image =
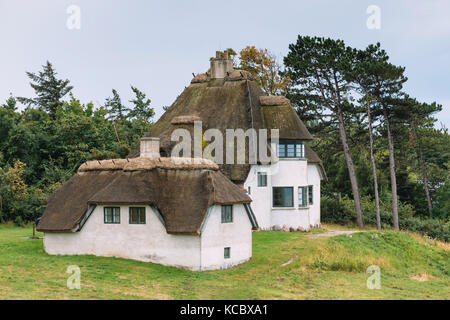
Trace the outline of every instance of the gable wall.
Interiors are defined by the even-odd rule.
[[[310,219],[310,224],[316,227],[320,227],[320,200],[321,194],[320,190],[321,182],[320,167],[316,164],[308,164],[307,168],[308,174],[308,181],[309,185],[313,185],[313,205],[309,205]]]
[[[212,209],[206,221],[201,238],[201,258],[202,270],[225,268],[247,261],[252,256],[252,226],[249,218],[243,204],[235,204],[233,207],[233,223],[221,223],[221,205],[215,205]],[[231,247],[231,254],[229,259],[224,259],[224,247]]]

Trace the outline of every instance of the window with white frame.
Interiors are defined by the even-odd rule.
[[[266,187],[267,185],[267,173],[265,172],[259,172],[257,173],[258,187]]]
[[[120,207],[104,207],[104,223],[107,224],[120,224]]]
[[[306,207],[307,205],[307,187],[298,187],[298,206],[301,207]]]
[[[221,222],[224,223],[232,223],[233,221],[233,206],[231,205],[222,205],[221,210]]]
[[[278,151],[278,158],[304,158],[304,145],[303,141],[297,140],[280,140],[277,151]]]
[[[294,206],[293,199],[293,187],[273,187],[273,207],[292,207]]]
[[[225,247],[224,250],[224,257],[225,259],[229,259],[231,256],[231,248],[229,247]]]

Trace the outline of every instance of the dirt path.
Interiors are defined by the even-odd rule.
[[[312,235],[309,236],[309,238],[327,237],[331,237],[343,234],[345,234],[349,235],[355,233],[362,232],[366,232],[357,230],[351,231],[332,230],[329,231],[324,233]]]

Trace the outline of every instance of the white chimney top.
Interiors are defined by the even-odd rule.
[[[153,158],[159,158],[160,156],[160,139],[155,137],[142,137],[140,141],[140,157]]]
[[[212,59],[211,62],[211,79],[222,79],[226,77],[227,73],[231,73],[234,69],[233,66],[233,62],[229,57],[229,55],[227,51],[222,52],[218,51],[216,51],[216,58]]]

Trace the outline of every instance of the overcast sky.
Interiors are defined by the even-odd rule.
[[[411,95],[425,102],[436,101],[444,106],[438,118],[447,128],[450,124],[450,0],[402,1],[349,0],[309,1],[294,0],[284,1],[185,0],[181,1],[115,0],[38,0],[0,0],[0,104],[11,94],[18,96],[34,96],[25,71],[39,71],[46,60],[51,61],[62,79],[68,78],[74,87],[73,94],[83,102],[91,101],[98,106],[111,94],[111,88],[117,89],[124,102],[131,99],[130,84],[136,86],[150,97],[159,117],[164,105],[170,105],[190,82],[193,73],[205,72],[209,66],[209,59],[217,50],[232,47],[237,51],[248,45],[269,49],[281,58],[288,53],[288,45],[296,41],[297,35],[323,36],[343,39],[349,45],[359,48],[379,41],[389,54],[393,63],[405,66],[408,79],[405,90]],[[369,29],[366,22],[369,16],[366,11],[370,5],[377,5],[381,11],[380,29]],[[69,17],[67,10],[73,4],[81,9],[80,29],[69,29],[66,24]]]

